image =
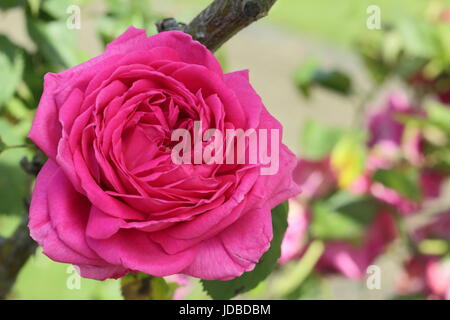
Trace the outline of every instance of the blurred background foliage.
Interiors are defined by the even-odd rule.
[[[330,101],[338,101],[342,104],[353,105],[354,119],[351,127],[323,125],[322,121],[327,115],[316,113],[317,119],[303,119],[298,115],[291,121],[302,122],[302,134],[285,124],[289,145],[309,161],[319,161],[329,156],[338,173],[338,185],[331,195],[313,202],[314,217],[309,230],[312,241],[302,259],[290,262],[277,270],[269,279],[242,297],[247,298],[335,298],[343,287],[347,297],[358,298],[365,283],[342,284],[341,280],[329,281],[311,270],[323,250],[322,241],[336,238],[359,243],[375,213],[370,213],[374,201],[372,197],[348,196],[345,191],[364,170],[369,151],[365,144],[368,137],[362,126],[367,106],[385,86],[386,82],[395,81],[397,87],[409,86],[416,102],[420,103],[429,96],[438,96],[441,101],[433,104],[428,118],[407,114],[400,120],[409,127],[427,128],[429,138],[426,142],[430,161],[444,173],[450,170],[448,139],[438,139],[450,135],[450,113],[442,104],[450,101],[450,24],[435,23],[440,19],[450,19],[442,15],[450,1],[396,0],[348,0],[336,2],[331,0],[279,0],[266,19],[252,27],[251,37],[268,39],[266,45],[271,48],[273,35],[286,34],[289,40],[318,47],[332,55],[335,49],[337,62],[341,51],[357,59],[356,67],[366,76],[363,86],[346,65],[325,63],[318,56],[307,57],[305,52],[293,52],[286,41],[286,55],[298,68],[290,73],[290,83],[306,105],[315,105],[314,96],[323,94],[323,90],[331,92]],[[147,29],[149,34],[156,33],[154,23],[161,18],[172,16],[187,23],[211,1],[205,0],[0,0],[0,235],[9,236],[25,211],[23,204],[31,189],[32,181],[20,167],[20,161],[24,156],[30,158],[34,152],[32,148],[12,148],[29,144],[26,137],[42,91],[42,79],[45,72],[57,72],[80,63],[101,52],[103,46],[119,35],[130,25]],[[81,290],[67,290],[66,282],[71,273],[67,265],[56,263],[37,252],[22,271],[10,298],[20,299],[121,299],[118,281],[110,280],[103,282],[81,279]],[[386,174],[381,171],[374,178],[413,200],[421,198],[421,190],[417,190],[417,181],[403,170],[395,169]],[[369,5],[379,5],[382,15],[382,30],[368,30],[366,26],[367,14],[366,10]],[[235,66],[246,48],[242,47],[230,57],[227,46],[217,54],[225,68],[229,70],[229,60]],[[73,4],[81,7],[81,30],[69,29],[66,24],[72,13],[69,9]],[[198,281],[193,280],[183,298],[207,298]],[[288,106],[275,106],[288,115],[295,114],[300,106],[290,101]],[[268,90],[277,91],[269,78],[257,80],[267,84]],[[388,283],[389,291],[375,297],[388,297],[392,292],[393,283]],[[368,213],[363,216],[354,213],[362,208]],[[25,37],[16,30],[24,30]],[[95,36],[87,39],[87,33]]]

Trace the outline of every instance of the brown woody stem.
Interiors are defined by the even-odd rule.
[[[192,35],[194,39],[202,43],[213,52],[220,48],[222,45],[238,32],[252,23],[267,15],[276,0],[214,0],[209,6],[193,19],[190,23],[186,25],[176,22],[174,18],[165,19],[157,23],[158,31],[181,30]]]

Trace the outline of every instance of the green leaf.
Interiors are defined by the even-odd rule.
[[[176,284],[172,283],[168,284],[165,279],[160,277],[156,277],[142,273],[134,274],[131,273],[121,278],[121,288],[122,294],[125,300],[167,300],[171,299],[177,286]]]
[[[438,44],[438,48],[434,62],[442,67],[442,69],[436,71],[440,73],[440,71],[448,71],[450,68],[450,42],[449,44],[450,38],[450,28],[448,24],[440,24],[436,26],[436,35]]]
[[[27,96],[21,97],[23,101],[27,102],[27,108],[33,109],[37,107],[39,101],[42,94],[43,88],[43,79],[45,74],[49,72],[58,72],[58,68],[49,62],[43,57],[41,53],[37,53],[33,54],[25,54],[25,68],[23,80],[25,84],[25,90],[29,90],[31,93],[31,97]],[[19,89],[18,93],[19,97],[21,93]]]
[[[12,97],[14,93],[22,78],[25,63],[23,50],[11,42],[7,37],[0,35],[0,89],[0,109],[6,101]]]
[[[314,78],[314,82],[323,88],[327,89],[336,93],[347,96],[352,93],[352,84],[351,80],[349,76],[343,72],[338,70],[334,70],[330,71],[316,71]]]
[[[330,198],[316,202],[312,207],[313,216],[310,228],[311,235],[316,238],[324,240],[331,240],[336,239],[353,241],[357,243],[361,241],[365,233],[365,229],[374,220],[377,210],[377,205],[375,201],[369,197],[355,195],[345,192],[338,192]]]
[[[274,269],[281,254],[281,244],[287,225],[288,203],[284,202],[272,210],[273,238],[271,242],[270,249],[264,254],[259,262],[252,271],[247,272],[235,279],[229,281],[225,281],[211,280],[213,281],[201,280],[204,290],[214,299],[222,299],[220,300],[230,299],[239,294],[244,293],[256,287],[261,281],[265,280]]]
[[[81,1],[73,0],[44,0],[42,3],[42,8],[45,12],[51,16],[56,19],[64,20],[64,21],[68,18],[69,14],[67,12],[67,8],[72,5],[76,5]]]
[[[3,140],[2,139],[0,135],[0,153],[2,153],[5,149],[6,151],[6,147],[7,147]]]
[[[336,70],[321,70],[317,61],[313,59],[309,59],[302,64],[296,71],[294,74],[294,81],[305,97],[310,97],[310,92],[312,87],[317,86],[327,89],[339,94],[348,95],[352,92],[352,85],[350,77],[342,71]]]
[[[143,28],[147,30],[154,27],[154,23],[158,18],[152,14],[151,7],[148,1],[136,0],[106,0],[107,14],[102,16],[99,18],[98,29],[100,36],[104,44],[107,44],[116,38],[126,30],[131,25],[138,28]]]
[[[77,49],[75,35],[75,31],[67,29],[65,21],[53,21],[45,23],[37,19],[27,16],[27,27],[29,35],[36,45],[40,53],[45,58],[46,62],[50,63],[60,68],[66,69],[81,63],[85,58],[81,52]]]
[[[449,107],[438,103],[433,103],[427,106],[427,113],[430,120],[435,124],[447,131],[450,131],[450,111]]]
[[[27,1],[25,0],[2,0],[0,3],[0,9],[5,10],[5,9],[9,9],[18,6],[22,5]]]
[[[419,175],[417,170],[413,168],[406,169],[390,170],[385,169],[381,169],[376,171],[373,176],[373,181],[379,182],[385,186],[389,188],[393,189],[403,196],[409,199],[416,201],[420,201],[422,197],[419,181]]]
[[[384,82],[388,76],[392,71],[390,66],[383,60],[386,55],[383,49],[384,39],[385,36],[384,33],[378,32],[369,32],[364,39],[358,40],[355,47],[356,50],[361,57],[364,63],[366,68],[375,84],[380,84]]]
[[[312,160],[318,160],[322,159],[329,154],[332,149],[340,138],[342,131],[338,129],[334,128],[330,128],[320,124],[314,121],[307,121],[304,125],[301,137],[301,144],[302,156],[307,159]]]
[[[426,22],[422,21],[416,21],[418,20],[408,16],[404,16],[397,19],[397,29],[403,42],[404,47],[408,55],[421,57],[428,58],[434,55],[436,50],[436,38],[433,32],[432,26]]]
[[[427,300],[427,296],[423,293],[422,292],[418,292],[416,293],[410,293],[412,294],[394,296],[391,300]]]
[[[0,154],[0,193],[1,197],[0,206],[0,214],[13,215],[19,215],[24,213],[25,209],[24,204],[24,200],[28,193],[28,179],[31,179],[27,175],[21,168],[19,163],[21,158],[29,154],[31,150],[23,149],[11,149]],[[23,121],[16,125],[12,125],[3,118],[0,118],[0,135],[4,145],[16,145],[23,144],[25,137],[29,130],[30,122]]]
[[[310,91],[313,84],[314,75],[319,67],[317,61],[313,59],[309,59],[304,62],[294,73],[294,82],[305,97],[310,97]]]
[[[425,239],[421,241],[418,245],[418,249],[421,254],[427,255],[444,256],[449,253],[450,253],[450,241],[446,239],[441,239],[437,238],[435,239],[431,238],[429,239]]]

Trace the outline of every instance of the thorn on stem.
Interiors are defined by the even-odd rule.
[[[244,3],[243,11],[246,16],[252,18],[256,18],[261,13],[261,9],[259,4],[257,2],[253,1],[248,1]]]
[[[186,24],[179,22],[175,21],[177,20],[173,18],[166,18],[162,20],[157,22],[156,23],[157,31],[160,32],[175,30],[185,31],[186,25]]]

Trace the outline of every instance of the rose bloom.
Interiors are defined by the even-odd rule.
[[[31,203],[29,224],[31,235],[43,248],[44,254],[56,261],[77,265],[83,277],[96,279],[117,278],[129,272],[142,272],[156,276],[183,274],[210,280],[228,280],[252,269],[269,246],[272,238],[271,209],[299,192],[299,187],[291,178],[297,159],[280,141],[279,170],[276,175],[260,175],[261,164],[174,164],[171,160],[171,132],[179,128],[192,130],[194,121],[201,121],[203,129],[278,129],[281,137],[282,127],[268,112],[251,85],[246,71],[224,74],[214,55],[188,35],[178,31],[165,32],[148,38],[143,30],[131,28],[108,46],[102,55],[61,73],[45,75],[43,94],[29,136],[48,156],[48,160],[38,175]]]

